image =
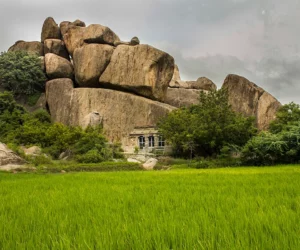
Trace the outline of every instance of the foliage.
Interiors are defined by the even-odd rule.
[[[293,102],[292,101],[291,103],[284,105],[280,108],[276,114],[276,119],[270,123],[269,131],[273,133],[278,133],[285,129],[286,127],[290,125],[297,124],[300,120],[300,105]]]
[[[185,108],[181,108],[172,112],[159,123],[159,131],[172,145],[176,155],[187,156],[188,154],[206,156],[214,156],[218,155],[223,147],[227,145],[234,145],[243,146],[256,132],[254,125],[254,118],[246,118],[241,115],[234,112],[228,102],[228,92],[224,89],[217,91],[213,91],[206,94],[201,92],[199,101],[201,103]]]
[[[300,162],[300,122],[297,124],[286,126],[284,130],[279,133],[273,134],[269,132],[261,132],[258,136],[254,137],[247,143],[243,149],[242,154],[242,160],[244,164],[253,165],[270,165],[282,163],[296,163]]]
[[[18,145],[29,146],[36,145],[43,148],[44,152],[50,155],[54,158],[58,158],[61,153],[65,151],[69,151],[81,162],[99,162],[115,158],[124,158],[120,144],[109,144],[103,135],[101,126],[95,128],[89,127],[85,130],[79,127],[69,127],[59,123],[51,123],[50,115],[44,110],[39,110],[32,113],[28,113],[20,106],[15,103],[12,93],[5,92],[0,94],[0,123],[1,127],[0,134],[0,140],[5,143],[10,143],[13,145]]]
[[[16,103],[13,97],[12,93],[8,92],[4,91],[6,92],[0,92],[0,141],[4,142],[6,137],[10,131],[14,131],[17,128],[22,125],[23,121],[23,115],[25,112],[24,108]]]
[[[30,54],[24,51],[18,51],[16,52],[5,52],[1,53],[0,58],[0,85],[6,89],[13,92],[15,94],[21,94],[30,95],[34,93],[43,91],[46,79],[46,77],[41,67],[41,60],[36,55]]]

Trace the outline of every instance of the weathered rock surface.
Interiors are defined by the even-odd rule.
[[[58,39],[46,39],[44,42],[44,54],[52,53],[64,58],[68,60],[70,60],[70,58],[63,41]]]
[[[68,29],[71,27],[77,26],[82,27],[86,27],[85,23],[82,21],[77,19],[73,22],[68,21],[64,21],[60,23],[60,29],[62,36],[66,33],[67,33]]]
[[[61,37],[60,29],[56,22],[55,21],[52,17],[48,17],[44,22],[42,29],[41,36],[41,42],[44,42],[44,40],[49,39],[60,39]]]
[[[247,116],[255,116],[258,129],[262,130],[266,130],[269,126],[270,122],[275,119],[277,110],[282,106],[274,97],[264,90],[256,85],[245,78],[237,75],[228,75],[225,80],[222,88],[227,88],[229,96],[229,101],[234,111],[241,113]]]
[[[174,71],[172,79],[169,84],[169,87],[174,88],[196,89],[203,90],[212,91],[217,89],[217,86],[209,79],[205,77],[200,77],[195,81],[185,81],[181,80],[179,69],[177,65],[175,65]]]
[[[99,87],[99,78],[106,68],[109,63],[115,47],[109,45],[97,44],[89,44],[89,45],[76,49],[73,56],[74,63],[75,77],[76,81],[80,87]]]
[[[140,44],[139,38],[137,37],[133,37],[130,42],[118,41],[114,43],[114,46],[125,45],[135,46]]]
[[[209,79],[205,77],[201,77],[197,79],[198,80],[190,84],[189,88],[194,89],[200,89],[210,91],[217,90],[217,86]]]
[[[168,88],[166,98],[164,102],[168,104],[178,108],[181,107],[188,106],[196,104],[199,104],[199,100],[200,92],[207,92],[209,91],[193,89],[177,88]]]
[[[102,44],[114,45],[117,41],[120,41],[119,37],[109,28],[105,26],[103,26],[99,24],[92,24],[87,27],[72,26],[68,28],[66,33],[64,34],[63,39],[65,43],[67,50],[72,57],[75,50],[75,49],[79,48],[87,44],[93,43]]]
[[[17,155],[4,144],[0,142],[0,168],[1,166],[10,165],[21,165],[25,163],[25,162],[22,158]]]
[[[33,146],[29,148],[23,147],[22,148],[25,154],[25,155],[34,156],[38,156],[42,154],[42,149],[40,147],[36,146]]]
[[[34,54],[38,56],[43,56],[44,54],[44,46],[41,42],[33,41],[34,42],[17,41],[14,45],[9,48],[8,51],[13,51],[11,52],[20,51],[25,51],[29,53]]]
[[[98,111],[94,111],[90,113],[84,117],[82,125],[85,128],[89,126],[94,127],[95,127],[99,125],[102,125],[103,121],[103,117],[101,115]]]
[[[49,78],[49,79],[64,78],[73,78],[73,67],[71,63],[66,59],[56,55],[52,53],[49,53],[45,55],[45,60],[46,72]]]
[[[174,67],[174,59],[168,54],[164,52],[147,45],[140,45],[134,46],[120,45],[115,49],[110,62],[106,69],[99,79],[101,85],[105,87],[106,85],[112,88],[123,89],[155,100],[164,101],[169,82],[172,78]]]
[[[137,160],[132,158],[129,158],[128,157],[127,162],[134,163],[139,163],[140,165],[141,162]]]
[[[153,169],[156,165],[158,161],[158,160],[154,158],[151,158],[148,160],[142,165],[145,170],[153,170]]]
[[[73,82],[69,79],[58,79],[47,82],[46,87],[46,97],[52,120],[68,125],[76,125],[85,126],[85,117],[92,112],[96,110],[102,116],[104,133],[110,141],[117,142],[122,142],[123,146],[129,145],[129,134],[136,126],[155,126],[161,117],[165,116],[171,111],[175,109],[174,107],[138,96],[128,93],[107,89],[77,88],[73,88]]]

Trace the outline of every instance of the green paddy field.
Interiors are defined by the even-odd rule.
[[[0,173],[0,249],[8,250],[21,249],[114,249],[140,249],[239,249],[243,250],[250,249],[300,249],[300,166],[281,166],[264,168],[234,168],[203,170],[180,169],[168,171],[106,172],[102,173],[30,174],[16,174]]]

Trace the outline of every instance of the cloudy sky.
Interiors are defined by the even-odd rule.
[[[48,1],[38,0],[0,0],[0,32],[1,36],[0,45],[0,51],[6,51],[16,40],[24,40],[29,41],[40,40],[41,27],[45,18],[51,16],[59,23],[66,20],[71,21],[79,18],[87,24],[98,23],[108,26],[119,35],[122,40],[129,40],[134,36],[138,36],[142,43],[146,43],[170,53],[175,59],[184,80],[195,80],[202,75],[211,79],[220,87],[225,79],[226,75],[232,73],[241,75],[267,90],[283,103],[294,101],[300,104],[300,0],[137,0],[116,0],[112,1],[92,0],[52,0]]]

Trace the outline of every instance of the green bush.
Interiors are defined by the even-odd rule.
[[[94,150],[90,150],[86,153],[81,155],[77,155],[76,158],[77,161],[81,163],[95,163],[102,162],[104,159],[97,149],[92,149]]]
[[[32,95],[33,93],[40,92],[44,91],[45,81],[46,83],[46,77],[42,69],[41,64],[41,60],[36,55],[30,54],[24,51],[18,51],[14,52],[4,52],[0,54],[0,86],[1,86],[17,95],[19,94]]]
[[[193,156],[203,156],[208,157],[220,155],[222,147],[229,145],[243,146],[252,136],[256,134],[256,129],[254,126],[254,118],[246,118],[241,115],[234,112],[228,102],[228,92],[224,89],[217,91],[213,91],[207,94],[201,92],[198,105],[193,105],[189,107],[177,109],[173,111],[166,117],[161,120],[159,124],[159,131],[173,147],[173,151],[176,156],[190,157]]]
[[[283,130],[279,133],[275,134],[268,132],[263,132],[258,135],[250,140],[245,146],[242,151],[242,160],[244,164],[251,165],[271,165],[283,163],[300,163],[300,123],[297,125],[292,125],[288,126]]]
[[[26,160],[29,160],[27,161],[35,166],[38,166],[49,165],[53,164],[52,159],[45,155],[38,155],[36,156],[32,156],[26,157]]]

